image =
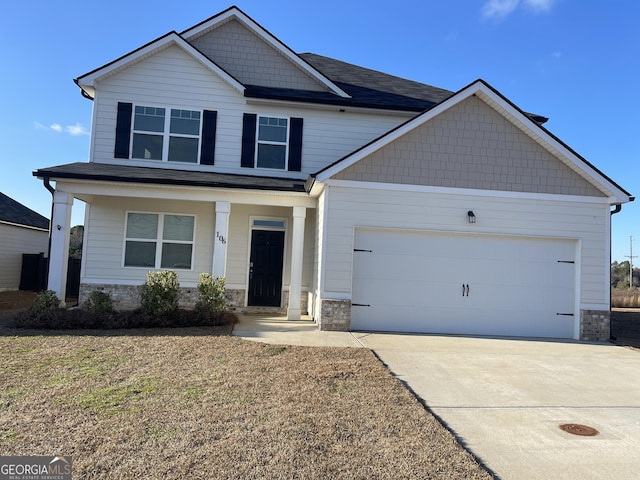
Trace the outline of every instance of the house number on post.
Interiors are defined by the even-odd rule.
[[[217,231],[216,233],[216,237],[222,244],[226,244],[227,243],[225,237],[223,236]]]

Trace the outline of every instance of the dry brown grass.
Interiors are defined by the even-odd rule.
[[[6,330],[0,331],[0,451],[4,455],[73,455],[74,479],[299,478],[353,479],[394,478],[492,478],[381,364],[369,350],[360,349],[316,348],[266,345],[227,336],[224,327],[153,330],[67,335],[42,335]]]
[[[614,308],[640,308],[640,289],[638,288],[628,289],[630,288],[622,289],[614,288],[616,289],[612,289],[611,296],[611,306]]]

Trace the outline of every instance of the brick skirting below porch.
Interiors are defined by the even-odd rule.
[[[110,295],[115,310],[133,310],[140,307],[140,285],[94,284],[82,283],[80,287],[78,303],[82,306],[87,300],[92,291],[100,291]],[[282,307],[245,307],[245,289],[226,289],[226,306],[230,311],[286,315],[289,296],[289,292],[284,290]],[[199,297],[198,287],[179,287],[178,300],[180,308],[193,309]],[[301,294],[301,309],[303,314],[307,314],[308,292],[304,291]]]

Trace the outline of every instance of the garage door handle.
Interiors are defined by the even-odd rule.
[[[466,296],[468,297],[469,295],[469,285],[467,284],[462,284],[462,295],[463,297]]]

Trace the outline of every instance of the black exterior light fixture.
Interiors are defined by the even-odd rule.
[[[476,217],[473,211],[469,210],[467,214],[468,216],[468,222],[472,224],[475,223],[476,223]]]

